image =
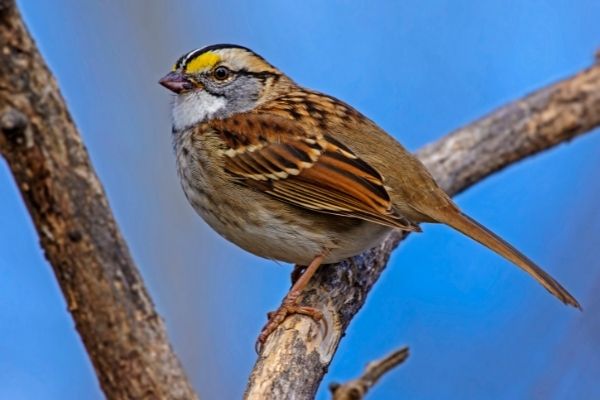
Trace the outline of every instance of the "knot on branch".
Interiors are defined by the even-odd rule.
[[[11,107],[6,107],[0,114],[0,132],[6,139],[9,144],[19,146],[24,145],[27,141],[27,137],[28,119],[23,113],[18,110]],[[0,0],[0,5],[2,4],[2,0]]]

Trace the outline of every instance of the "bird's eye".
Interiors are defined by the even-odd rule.
[[[230,71],[230,70],[223,66],[219,66],[213,71],[213,75],[215,79],[222,81],[225,80],[230,77],[231,72]]]

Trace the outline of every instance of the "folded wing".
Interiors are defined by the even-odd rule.
[[[224,151],[226,171],[238,178],[239,182],[275,197],[284,202],[315,211],[349,217],[357,218],[409,231],[419,230],[418,226],[394,212],[389,194],[384,184],[384,179],[378,171],[354,154],[349,148],[326,133],[304,131],[301,127],[281,117],[248,113],[212,122],[211,126],[226,144]]]

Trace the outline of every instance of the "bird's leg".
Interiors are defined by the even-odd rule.
[[[268,322],[263,328],[256,342],[256,349],[258,353],[271,333],[277,329],[290,314],[300,314],[308,316],[317,322],[323,320],[323,314],[315,308],[297,305],[297,301],[302,291],[306,286],[324,259],[325,255],[319,255],[306,267],[303,273],[294,280],[294,275],[299,266],[297,266],[292,274],[292,278],[295,282],[277,310],[268,313]]]

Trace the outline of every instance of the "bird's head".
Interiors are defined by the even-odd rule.
[[[251,110],[277,92],[276,87],[290,82],[283,74],[264,59],[251,50],[241,46],[228,44],[218,44],[191,51],[180,57],[167,75],[160,79],[159,83],[176,94],[173,106],[173,121],[175,130],[181,130],[213,118],[224,118],[239,113]]]

